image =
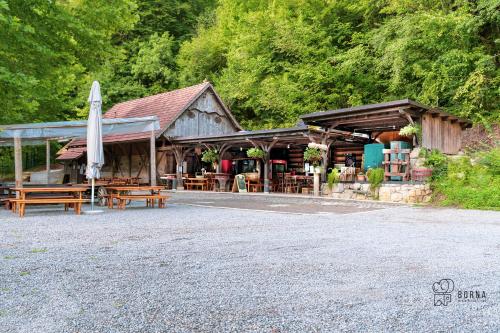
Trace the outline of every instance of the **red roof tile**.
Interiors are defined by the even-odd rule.
[[[66,150],[55,159],[60,160],[70,160],[78,158],[83,155],[83,154],[86,150],[86,147],[77,147],[75,148],[70,148]]]
[[[163,131],[168,124],[176,119],[177,116],[185,109],[207,88],[211,86],[209,82],[204,82],[196,85],[158,94],[116,104],[103,115],[104,118],[127,118],[151,116],[157,116],[160,123],[160,131]],[[113,135],[103,136],[103,143],[143,140],[150,137],[150,133],[133,133],[131,134]],[[82,153],[86,151],[85,147],[78,148],[79,155],[74,151],[75,147],[86,145],[86,140],[73,140],[70,145],[71,148],[61,154],[57,159],[71,159],[78,158]]]
[[[201,92],[211,85],[208,81],[199,84],[159,94],[116,104],[104,114],[104,118],[126,118],[152,116],[154,115],[158,117],[160,122],[160,128],[162,129],[179,115]]]

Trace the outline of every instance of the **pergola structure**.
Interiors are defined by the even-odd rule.
[[[15,178],[15,187],[23,187],[22,174],[23,170],[22,163],[22,145],[36,145],[45,144],[47,156],[46,160],[47,168],[47,180],[49,179],[50,167],[50,141],[77,138],[85,138],[87,131],[87,121],[64,121],[60,122],[54,122],[23,124],[7,125],[0,125],[0,146],[14,146]],[[117,134],[126,133],[147,132],[151,133],[151,151],[155,153],[155,131],[159,129],[158,117],[154,116],[149,117],[133,118],[122,119],[124,118],[103,119],[102,124],[103,134]],[[157,171],[152,169],[157,164],[151,163],[152,173]],[[151,155],[154,160],[155,155],[154,153]],[[151,178],[156,182],[156,177]]]
[[[266,154],[263,159],[264,165],[264,192],[269,193],[269,168],[270,153],[272,148],[285,148],[291,145],[306,145],[310,142],[322,143],[330,147],[335,141],[349,140],[352,142],[366,142],[366,138],[351,135],[351,133],[342,130],[330,129],[326,131],[321,129],[304,125],[298,127],[250,131],[241,131],[233,133],[221,135],[189,137],[175,138],[168,138],[172,146],[164,149],[172,149],[176,160],[177,168],[177,182],[182,183],[182,175],[179,170],[186,155],[196,147],[204,147],[218,150],[219,154],[219,159],[222,160],[222,156],[231,148],[237,147],[246,148],[254,147],[259,148]],[[325,166],[328,157],[327,152],[323,152],[323,157]],[[218,166],[219,170],[221,164],[219,160]],[[326,173],[323,169],[323,178]]]

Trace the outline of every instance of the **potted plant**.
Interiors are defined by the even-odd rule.
[[[357,175],[357,181],[360,182],[364,182],[366,179],[365,174],[363,172],[359,172]]]
[[[247,155],[249,158],[253,158],[262,159],[264,158],[265,154],[263,150],[258,148],[251,148],[247,150]]]
[[[201,159],[203,162],[212,164],[214,168],[214,171],[217,167],[219,156],[218,151],[215,149],[207,149],[209,150],[205,150],[202,154],[202,158]]]
[[[320,173],[321,171],[319,167],[319,165],[322,159],[322,152],[324,152],[328,149],[326,145],[314,143],[309,143],[307,148],[305,149],[304,154],[304,161],[309,163],[313,165],[315,168],[315,173]]]
[[[400,129],[399,134],[400,135],[406,137],[413,137],[416,142],[414,141],[415,146],[420,145],[422,141],[422,129],[421,125],[417,124],[408,124],[408,125]]]

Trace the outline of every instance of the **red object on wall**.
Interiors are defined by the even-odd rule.
[[[221,169],[222,173],[226,173],[230,174],[232,170],[232,161],[230,160],[222,160],[221,167]]]

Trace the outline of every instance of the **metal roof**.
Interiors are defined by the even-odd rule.
[[[51,122],[24,124],[0,125],[0,145],[12,145],[13,138],[20,138],[24,141],[34,144],[40,144],[41,140],[71,138],[82,138],[86,137],[87,129],[87,120],[75,121]],[[125,118],[103,119],[102,122],[103,135],[112,134],[122,134],[151,131],[160,129],[157,116],[133,118]]]

